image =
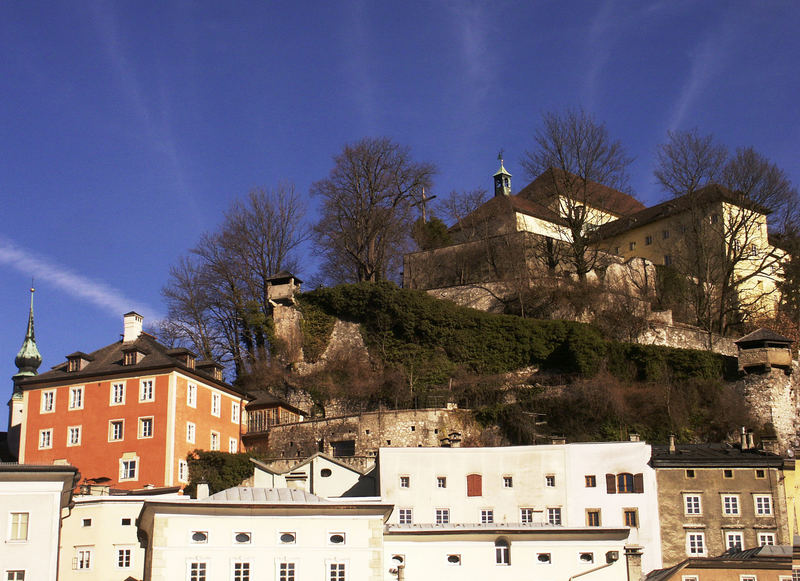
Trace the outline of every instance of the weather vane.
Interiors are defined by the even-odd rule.
[[[497,159],[501,161],[501,162],[503,161],[504,149],[501,148],[499,151]]]

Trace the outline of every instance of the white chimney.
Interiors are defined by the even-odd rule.
[[[143,327],[143,317],[134,311],[124,314],[124,329],[123,342],[126,343],[135,341],[141,335]]]

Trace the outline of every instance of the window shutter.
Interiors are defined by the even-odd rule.
[[[634,493],[644,493],[643,477],[643,473],[638,473],[634,475]]]
[[[607,493],[612,494],[616,494],[616,476],[613,474],[606,474]]]
[[[467,496],[469,497],[482,495],[482,476],[479,474],[468,474],[467,477]]]

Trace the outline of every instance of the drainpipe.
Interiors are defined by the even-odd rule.
[[[613,561],[612,563],[608,563],[588,570],[577,574],[570,577],[568,581],[571,581],[577,578],[597,571],[611,566],[615,563]]]

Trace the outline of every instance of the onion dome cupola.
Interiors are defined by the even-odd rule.
[[[15,363],[19,371],[13,378],[20,378],[38,375],[38,369],[42,362],[42,358],[37,347],[35,339],[34,326],[33,295],[35,289],[31,288],[29,317],[26,334],[21,348],[16,356]]]
[[[498,160],[500,161],[500,169],[493,175],[494,183],[494,192],[495,196],[510,196],[511,192],[511,174],[503,167],[503,151],[501,150],[498,156]]]

